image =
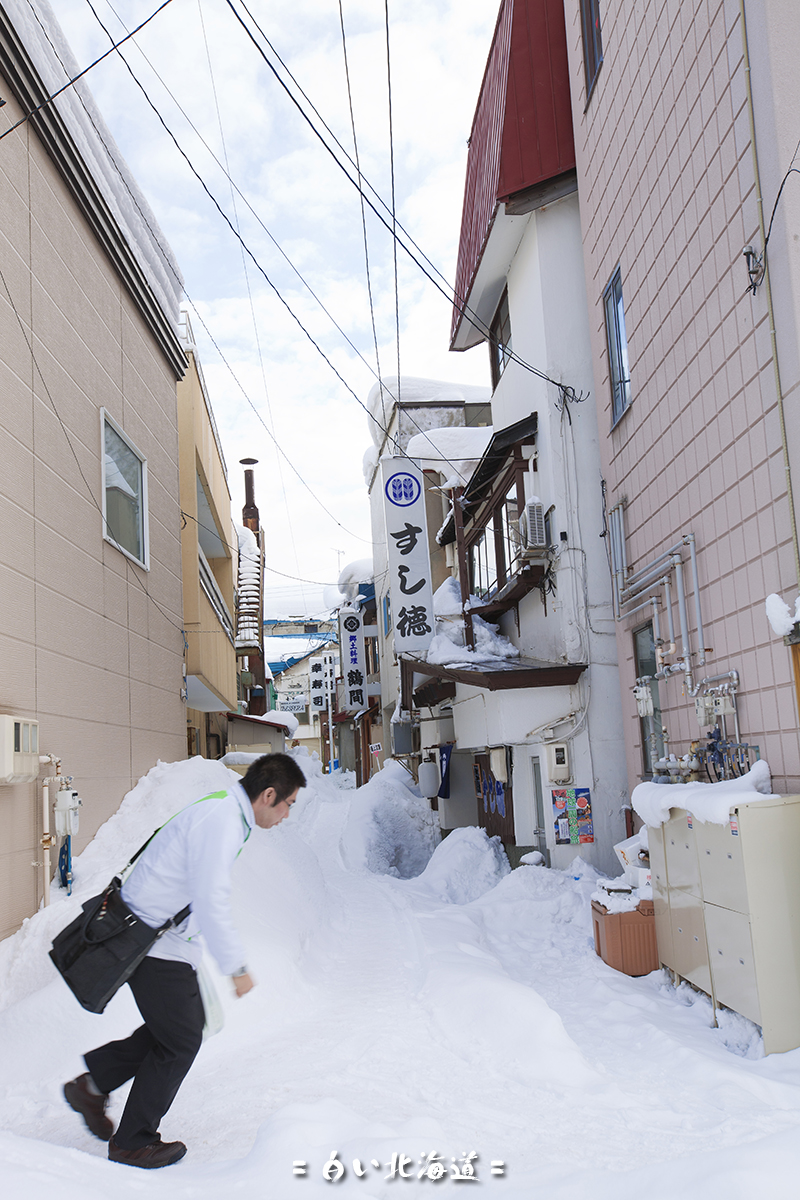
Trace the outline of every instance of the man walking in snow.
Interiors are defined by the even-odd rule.
[[[138,918],[155,929],[191,903],[189,918],[159,938],[128,982],[145,1023],[126,1039],[109,1043],[85,1054],[87,1072],[64,1085],[65,1098],[96,1136],[109,1142],[108,1157],[113,1161],[144,1168],[157,1168],[177,1162],[187,1153],[183,1142],[162,1143],[157,1129],[201,1047],[205,1014],[195,971],[203,952],[200,933],[221,971],[231,976],[238,998],[255,986],[246,966],[246,955],[228,910],[232,866],[255,825],[268,830],[286,818],[305,779],[296,761],[287,754],[271,754],[252,763],[242,781],[193,802],[166,823],[144,850],[122,888],[122,898]],[[111,1092],[132,1078],[133,1084],[116,1133],[105,1111]]]

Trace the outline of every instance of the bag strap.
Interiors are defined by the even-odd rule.
[[[119,934],[119,929],[112,930],[98,937],[89,937],[89,926],[107,902],[107,898],[112,889],[120,890],[121,885],[119,876],[116,876],[107,887],[102,894],[95,898],[98,903],[86,912],[81,930],[84,940],[90,945],[99,944]],[[189,903],[178,913],[167,921],[154,932],[157,939],[171,928],[179,925],[187,918],[191,911],[191,906]],[[129,924],[133,925],[140,921],[132,912]]]

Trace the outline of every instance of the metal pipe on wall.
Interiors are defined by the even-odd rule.
[[[682,549],[683,542],[681,542],[659,555],[644,567],[630,576],[627,582],[629,586],[640,582],[642,577],[646,574],[651,574],[656,567],[672,557]]]
[[[615,613],[618,619],[621,615],[621,559],[618,528],[618,508],[614,507],[609,513],[612,542],[613,588],[614,593]]]
[[[668,576],[664,576],[660,582],[663,585],[665,594],[665,606],[667,615],[668,627],[668,632],[671,648],[669,653],[674,653],[676,648],[672,601],[671,583]]]
[[[684,664],[684,669],[687,689],[691,692],[694,685],[691,667],[689,644],[689,635],[683,576],[683,565],[680,557],[676,556],[672,560],[675,568],[676,580],[676,589],[678,604],[681,639],[681,651]]]
[[[659,564],[650,568],[647,573],[634,585],[629,585],[624,589],[623,596],[632,599],[639,595],[649,587],[663,575],[664,569],[664,564]],[[674,565],[676,557],[674,554],[670,559],[670,565]]]
[[[43,849],[43,904],[46,908],[50,903],[50,879],[51,871],[50,848],[50,822],[49,799],[49,783],[45,781],[42,788],[43,835],[41,844]]]
[[[694,602],[698,641],[697,662],[699,666],[706,665],[704,632],[701,613],[699,582],[695,535],[692,533],[684,537],[684,543],[689,546],[694,596]]]

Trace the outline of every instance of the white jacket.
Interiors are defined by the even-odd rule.
[[[136,862],[122,887],[122,897],[136,915],[150,926],[159,927],[190,903],[193,909],[185,922],[158,938],[148,954],[163,959],[186,961],[197,968],[203,951],[200,934],[223,974],[229,975],[246,965],[245,951],[230,915],[229,901],[232,867],[254,825],[252,805],[241,784],[233,783],[229,788],[211,793],[181,810],[162,827]]]

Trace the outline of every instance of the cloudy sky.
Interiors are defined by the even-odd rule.
[[[277,70],[279,54],[320,116],[303,103],[317,128],[323,120],[352,156],[354,152],[338,0],[173,0],[123,51],[155,108],[259,263],[248,258],[117,54],[109,57],[86,77],[105,118],[157,216],[183,271],[190,315],[226,454],[236,516],[244,499],[239,458],[256,457],[257,498],[266,535],[268,597],[274,615],[322,611],[321,588],[284,577],[330,584],[337,578],[338,565],[372,555],[368,508],[361,463],[370,439],[363,404],[375,379],[376,359],[368,296],[360,198],[304,119],[233,13],[236,8]],[[500,0],[388,0],[396,216],[444,276],[454,278],[467,140]],[[341,0],[361,172],[391,208],[391,170],[384,0]],[[447,352],[451,307],[402,251],[398,252],[401,373],[486,385],[489,361],[481,348],[461,356]],[[85,66],[110,46],[102,22],[117,40],[158,8],[158,0],[51,0],[80,66]],[[381,372],[397,375],[392,238],[367,209],[369,260]],[[339,372],[341,382],[267,282],[259,266]],[[310,287],[353,344],[352,348],[311,294]],[[215,158],[227,168],[241,196],[232,187]]]

